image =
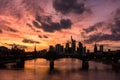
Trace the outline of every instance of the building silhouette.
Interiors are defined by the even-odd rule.
[[[98,49],[97,48],[97,44],[95,42],[94,49],[94,53],[97,53]]]
[[[55,49],[56,52],[58,53],[62,53],[64,51],[64,47],[60,44],[56,44]]]
[[[83,49],[83,53],[86,54],[86,45]]]
[[[91,53],[90,52],[89,48],[88,50],[87,48],[87,54]]]
[[[71,46],[72,52],[75,52],[76,50],[76,42],[72,37],[71,35]]]
[[[58,53],[60,53],[61,49],[61,45],[60,44],[56,44],[55,47],[55,51]]]
[[[70,47],[69,42],[67,42],[65,48],[65,52],[68,53],[69,53]]]
[[[83,54],[83,44],[80,42],[78,42],[78,46],[77,50],[78,54]]]
[[[102,45],[100,45],[100,52],[103,52],[104,50],[104,46]]]
[[[56,51],[55,50],[55,49],[51,44],[49,47],[49,51],[52,52]]]
[[[34,47],[34,56],[36,56],[37,55],[36,44]]]

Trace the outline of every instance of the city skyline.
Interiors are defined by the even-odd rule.
[[[71,41],[65,43],[65,46],[61,44],[57,43],[57,44],[54,45],[56,46],[50,45],[48,50],[45,51],[53,51],[54,53],[54,51],[59,54],[60,53],[72,53],[72,54],[76,53],[76,52],[81,54],[92,53],[105,52],[107,52],[111,50],[109,47],[108,50],[104,49],[105,46],[104,45],[100,45],[95,43],[93,47],[92,46],[93,50],[94,51],[90,51],[85,45],[82,45],[84,44],[79,41],[78,42],[72,38],[72,35],[71,37]],[[34,48],[34,51],[36,51],[36,45]],[[44,48],[44,50],[45,50],[45,49]]]
[[[13,1],[7,0],[0,0],[0,46],[5,46],[9,48],[15,44],[19,46],[20,47],[25,48],[26,51],[32,51],[34,50],[34,46],[36,43],[37,50],[48,49],[50,45],[54,46],[58,43],[65,46],[66,42],[70,41],[70,36],[73,36],[73,40],[74,39],[83,43],[90,51],[94,51],[93,47],[95,43],[102,45],[104,45],[105,49],[109,48],[113,50],[117,50],[120,49],[120,20],[120,1],[118,0],[67,0],[18,0],[11,0]],[[102,47],[101,45],[101,49],[102,51]]]
[[[36,44],[34,45],[33,50],[29,51],[26,51],[25,48],[21,47],[20,45],[14,44],[10,45],[13,46],[9,49],[8,48],[4,46],[0,46],[1,50],[8,50],[16,49],[21,50],[25,52],[34,52],[35,53],[44,51],[42,52],[49,52],[50,51],[58,53],[58,54],[63,53],[74,53],[72,54],[77,53],[83,54],[90,53],[97,53],[101,52],[99,53],[103,52],[118,51],[119,51],[119,49],[117,50],[111,50],[108,46],[107,50],[105,47],[107,46],[103,46],[105,45],[95,43],[92,47],[93,50],[92,51],[84,45],[85,44],[79,41],[77,41],[74,39],[73,38],[71,35],[71,40],[63,44],[57,43],[54,45],[49,45],[49,48],[47,49],[37,50],[37,48]]]

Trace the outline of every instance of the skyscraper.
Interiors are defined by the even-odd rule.
[[[69,43],[69,42],[66,43],[65,52],[68,53],[70,48]]]
[[[61,45],[60,44],[56,44],[55,49],[56,52],[59,53],[60,53],[61,49],[60,51],[61,48]]]
[[[71,35],[71,39],[72,45],[71,43],[72,52],[76,51],[76,42],[72,37]]]
[[[66,45],[66,49],[69,49],[70,45],[69,47],[69,42],[67,42]]]
[[[104,46],[102,45],[100,45],[100,52],[103,52],[104,50]]]
[[[83,49],[83,53],[86,54],[86,45]]]
[[[50,47],[49,45],[49,50],[50,52],[54,52],[55,50],[55,48],[51,45]]]
[[[88,50],[87,48],[87,54],[91,53],[90,52],[89,48]]]
[[[97,44],[95,43],[94,48],[94,52],[95,54],[98,50],[97,49]]]
[[[63,52],[64,48],[61,44],[57,44],[56,43],[55,50],[58,54]]]
[[[83,45],[80,41],[78,44],[78,48],[77,52],[80,54],[84,53],[83,52]]]

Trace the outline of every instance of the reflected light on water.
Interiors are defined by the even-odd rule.
[[[67,58],[69,59],[64,59],[56,60],[55,63],[55,68],[54,70],[50,70],[49,67],[49,61],[47,61],[44,59],[40,59],[28,61],[25,62],[25,69],[21,70],[10,70],[12,69],[6,70],[7,69],[3,70],[0,70],[0,80],[119,80],[120,78],[120,73],[117,73],[111,70],[112,67],[110,65],[106,65],[101,63],[95,62],[90,61],[89,63],[90,65],[89,70],[82,70],[81,67],[81,62],[80,60],[72,59]]]

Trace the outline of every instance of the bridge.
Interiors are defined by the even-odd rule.
[[[95,43],[94,48],[94,54],[91,54],[89,50],[88,51],[84,45],[80,42],[79,41],[77,47],[76,44],[77,41],[72,38],[72,35],[71,38],[71,42],[64,43],[66,44],[64,48],[64,46],[60,44],[56,44],[55,46],[51,46],[50,44],[49,49],[50,50],[43,52],[45,51],[38,52],[36,51],[36,47],[35,45],[34,52],[28,53],[23,50],[19,49],[16,45],[13,45],[12,49],[10,50],[3,47],[2,49],[1,47],[0,56],[0,67],[4,67],[5,64],[10,63],[16,63],[15,67],[20,68],[24,68],[25,61],[28,60],[32,60],[36,59],[41,58],[48,60],[50,62],[49,67],[50,65],[50,69],[54,69],[54,61],[58,59],[67,58],[73,58],[78,59],[82,61],[82,68],[84,69],[88,69],[89,67],[89,63],[88,63],[89,61],[94,59],[95,58],[100,59],[102,60],[111,62],[113,59],[118,61],[119,59],[119,55],[120,51],[116,51],[115,54],[113,51],[113,53],[109,51],[108,53],[107,51],[107,53],[103,51],[103,46],[102,46],[100,51],[97,50],[97,46]],[[6,52],[6,56],[5,54]]]
[[[2,66],[8,63],[16,63],[15,67],[18,68],[24,68],[25,61],[28,60],[41,59],[45,59],[49,61],[51,63],[49,65],[50,69],[54,69],[54,61],[59,59],[66,58],[72,58],[82,60],[82,68],[84,69],[88,69],[89,67],[88,61],[92,59],[92,58],[89,54],[85,54],[71,53],[73,54],[69,53],[58,53],[49,51],[46,53],[37,54],[35,53],[30,54],[15,56],[4,56],[0,58],[0,62],[1,60],[0,65],[1,66]]]

